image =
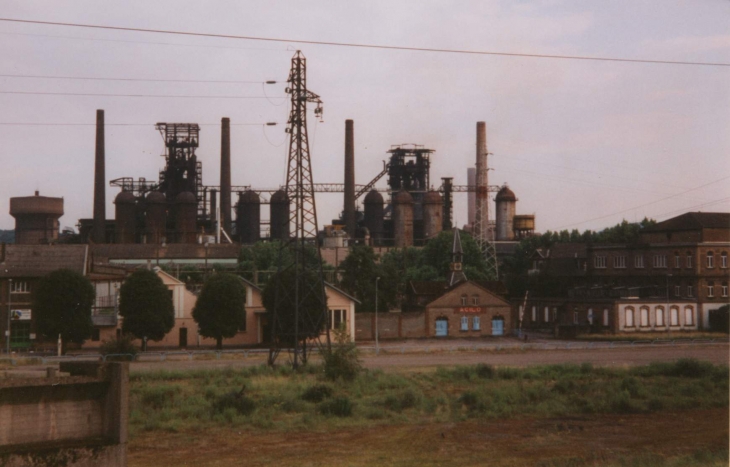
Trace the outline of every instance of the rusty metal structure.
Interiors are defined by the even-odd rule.
[[[273,365],[282,348],[293,344],[292,365],[297,368],[301,359],[304,364],[307,359],[307,339],[318,340],[322,330],[326,331],[327,345],[329,350],[328,313],[321,254],[318,242],[317,218],[307,126],[307,103],[317,104],[313,114],[321,119],[323,111],[321,98],[307,88],[306,69],[306,57],[298,50],[292,59],[286,92],[291,95],[291,106],[287,130],[290,136],[287,169],[287,193],[291,206],[289,219],[294,230],[290,239],[282,244],[276,278],[276,302],[271,315],[272,338],[268,364]],[[284,249],[290,249],[294,263],[284,264]],[[308,247],[316,250],[314,262],[306,257]],[[288,324],[284,314],[293,314],[293,329]],[[283,279],[288,276],[295,278],[293,287]],[[309,311],[310,306],[321,311]]]

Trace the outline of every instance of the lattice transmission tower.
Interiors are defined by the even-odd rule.
[[[287,168],[287,193],[290,203],[290,224],[294,229],[288,242],[283,243],[279,255],[279,264],[276,279],[276,303],[272,315],[272,344],[269,354],[269,364],[273,364],[282,349],[293,347],[293,367],[298,367],[300,360],[305,364],[307,359],[307,342],[321,346],[320,335],[325,330],[327,348],[330,344],[327,308],[321,254],[317,238],[317,219],[307,126],[307,102],[316,103],[315,116],[321,119],[323,112],[322,101],[319,96],[307,89],[306,74],[306,59],[300,50],[293,56],[286,92],[291,95],[291,107],[287,130],[289,134],[289,148]]]
[[[488,168],[487,159],[488,157],[486,135],[486,126],[485,122],[477,122],[476,173],[476,207],[474,231],[476,241],[485,259],[489,273],[494,275],[494,280],[498,280],[498,264],[493,235],[494,231],[489,225],[489,201]]]

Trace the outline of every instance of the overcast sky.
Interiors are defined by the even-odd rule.
[[[206,184],[219,184],[220,118],[231,117],[233,184],[267,188],[284,183],[288,104],[283,93],[293,51],[300,48],[308,59],[308,87],[324,100],[324,123],[316,123],[310,110],[309,129],[315,182],[343,182],[344,119],[355,119],[356,183],[367,184],[380,170],[392,144],[414,143],[433,148],[431,181],[437,188],[442,176],[453,176],[456,184],[466,184],[466,171],[475,161],[475,122],[487,121],[491,185],[507,183],[518,197],[517,214],[535,214],[538,230],[602,228],[626,220],[665,219],[687,211],[730,211],[730,67],[670,65],[435,53],[194,37],[0,22],[0,75],[242,81],[251,83],[185,83],[0,77],[0,200],[0,229],[15,226],[8,209],[8,197],[41,194],[66,198],[62,226],[74,226],[79,218],[92,215],[94,126],[32,126],[38,123],[94,123],[96,109],[105,109],[107,122],[139,125],[106,127],[107,179],[128,176],[157,180],[163,146],[154,122],[196,122],[202,124],[199,154]],[[524,1],[184,1],[0,1],[0,17],[7,18],[278,38],[447,49],[680,61],[730,63],[730,0]],[[244,96],[256,99],[118,97],[12,94],[7,91],[194,96]],[[320,224],[329,223],[342,209],[342,194],[320,194],[317,199]],[[455,198],[455,218],[460,225],[466,222],[466,194]],[[118,190],[107,188],[107,217],[113,218],[113,200]],[[262,127],[263,122],[279,122],[277,127]],[[264,80],[278,80],[277,85],[261,85]]]

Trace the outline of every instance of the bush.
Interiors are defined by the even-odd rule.
[[[213,411],[218,414],[225,414],[229,408],[241,415],[250,415],[255,410],[256,405],[254,400],[246,396],[240,391],[231,391],[219,397],[213,404]]]
[[[485,379],[489,379],[493,378],[495,373],[494,369],[491,365],[481,364],[476,365],[476,373],[478,377]]]
[[[316,403],[322,402],[323,400],[332,396],[333,394],[333,389],[327,385],[321,384],[309,387],[302,395],[301,398],[306,401]]]
[[[320,404],[318,408],[319,412],[324,415],[332,415],[340,417],[348,417],[352,415],[353,405],[349,398],[345,397],[339,397],[337,398],[331,399]]]
[[[159,410],[173,402],[175,396],[180,390],[179,386],[165,385],[160,385],[158,386],[153,386],[145,389],[142,393],[141,397],[142,405],[155,410]]]
[[[324,361],[324,372],[327,379],[334,381],[340,379],[347,381],[353,381],[362,369],[362,366],[357,349],[356,344],[350,340],[345,330],[337,330],[335,334],[336,343],[329,349],[322,352],[322,356]]]
[[[690,378],[700,378],[707,375],[712,372],[712,365],[700,362],[696,359],[684,358],[686,359],[681,359],[675,362],[673,370],[670,376],[674,376]]]
[[[101,355],[117,355],[116,357],[108,358],[107,361],[114,360],[132,360],[139,350],[134,343],[134,337],[130,335],[123,335],[118,339],[113,339],[108,341],[104,341],[99,351]],[[126,355],[131,355],[131,358],[126,357]]]
[[[420,395],[410,389],[409,389],[397,394],[392,394],[386,397],[383,401],[383,406],[392,411],[396,412],[400,412],[407,409],[412,408],[417,406],[421,399]]]

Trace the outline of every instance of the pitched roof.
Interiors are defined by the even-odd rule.
[[[646,228],[643,232],[680,231],[706,229],[730,229],[730,213],[714,212],[689,212],[661,222]]]
[[[225,259],[238,258],[242,247],[237,244],[210,244],[207,248],[202,244],[167,244],[163,246],[154,244],[95,244],[90,246],[90,253],[97,261],[101,258],[112,259],[202,259]]]
[[[41,277],[53,271],[60,269],[69,269],[82,274],[86,274],[87,245],[24,245],[10,244],[5,246],[4,257],[0,256],[0,277],[4,278],[23,277]]]

